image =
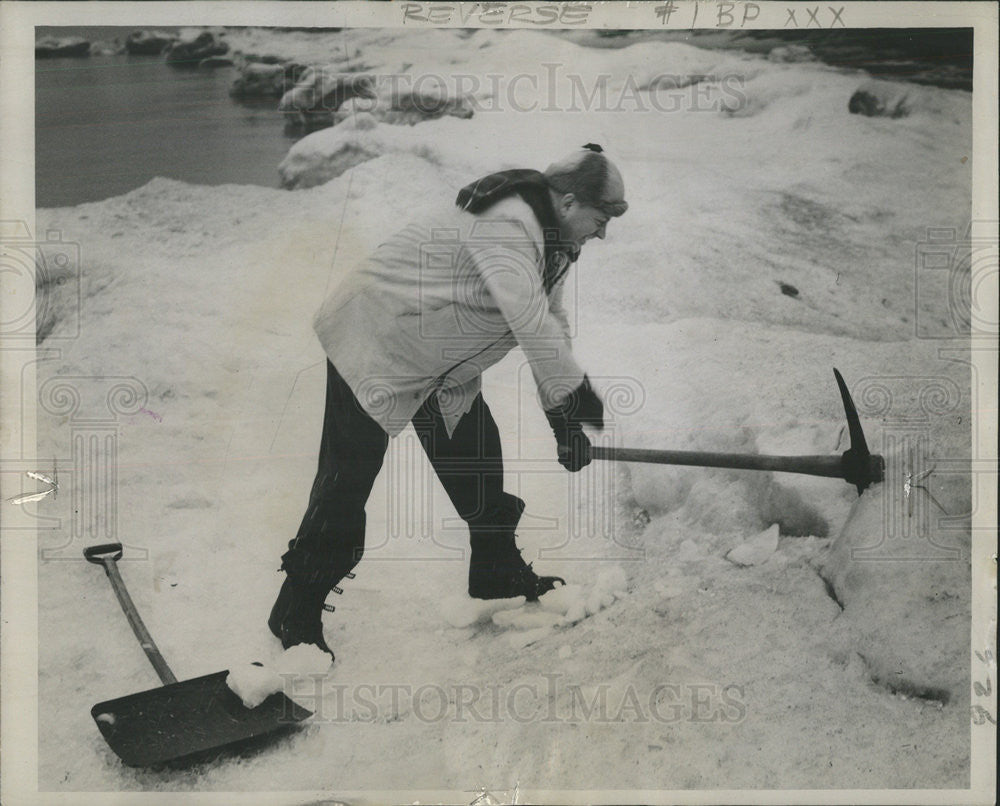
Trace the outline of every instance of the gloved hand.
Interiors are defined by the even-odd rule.
[[[559,463],[570,472],[576,472],[589,464],[592,460],[590,453],[591,443],[581,428],[585,424],[603,430],[603,404],[590,385],[589,379],[585,375],[583,381],[566,399],[561,405],[544,411],[556,438],[558,451],[557,456]]]

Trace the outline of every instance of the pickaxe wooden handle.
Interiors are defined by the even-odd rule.
[[[840,456],[817,455],[813,456],[780,456],[625,448],[598,446],[591,447],[591,458],[602,460],[772,471],[797,473],[825,477],[841,478],[856,486],[860,495],[870,484],[884,481],[884,460],[882,456],[869,454],[856,409],[841,375],[835,368],[834,370],[846,411],[852,447]]]

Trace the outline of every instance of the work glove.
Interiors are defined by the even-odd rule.
[[[603,404],[590,385],[589,380],[585,374],[583,381],[566,399],[561,405],[545,410],[545,414],[556,438],[557,446],[557,457],[560,464],[570,472],[576,472],[591,463],[591,443],[582,429],[583,424],[589,425],[599,430],[604,428],[603,415]]]

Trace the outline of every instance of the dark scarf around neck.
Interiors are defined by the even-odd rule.
[[[480,214],[498,202],[516,193],[530,206],[543,231],[545,266],[542,279],[545,292],[549,293],[579,255],[579,249],[575,244],[562,241],[555,210],[550,197],[548,184],[542,172],[528,169],[513,169],[490,174],[462,188],[457,195],[456,205],[472,214]]]

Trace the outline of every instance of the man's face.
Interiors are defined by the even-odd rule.
[[[563,238],[574,243],[579,247],[593,237],[604,239],[606,232],[606,226],[610,218],[608,214],[596,207],[586,203],[581,203],[573,193],[563,195],[557,207],[557,213]]]

